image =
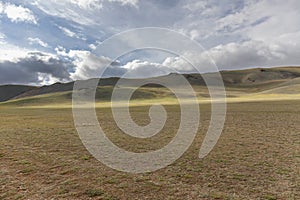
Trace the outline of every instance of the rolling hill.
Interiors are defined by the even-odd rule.
[[[6,101],[15,98],[17,96],[30,91],[35,89],[37,88],[32,86],[14,85],[3,85],[1,86],[0,87],[0,102]]]
[[[221,71],[221,73],[228,97],[235,98],[252,95],[268,95],[272,94],[281,95],[298,95],[300,90],[300,67],[280,67],[276,68],[258,68],[242,70]],[[16,85],[8,85],[0,86],[0,101],[2,105],[16,105],[20,106],[29,105],[38,105],[71,103],[72,93],[74,82],[67,83],[56,83],[52,85],[39,87]],[[169,90],[156,84],[150,84],[142,87],[135,92],[132,98],[134,100],[140,100],[160,98],[169,98],[174,96]],[[100,102],[109,102],[113,89],[119,78],[114,77],[112,78],[101,79],[98,85],[96,96],[96,100]],[[205,98],[210,97],[201,74],[184,74],[185,77],[194,88],[199,98]],[[212,78],[216,78],[216,73],[208,73],[202,75]],[[126,79],[125,81],[130,85],[135,83],[137,79]],[[177,74],[172,74],[167,75],[167,76],[176,78]],[[166,76],[153,78],[156,79],[160,79],[166,77]]]

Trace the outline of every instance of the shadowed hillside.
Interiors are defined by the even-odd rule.
[[[0,102],[5,101],[6,101],[15,97],[21,94],[25,93],[34,89],[36,88],[32,86],[13,85],[2,85],[4,86],[0,86]]]

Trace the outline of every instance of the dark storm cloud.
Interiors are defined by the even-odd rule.
[[[64,61],[54,57],[49,56],[39,52],[30,52],[26,58],[20,58],[17,62],[9,61],[0,62],[0,84],[39,84],[43,83],[44,79],[49,79],[53,78],[59,81],[67,81],[71,80],[70,77],[69,70],[74,67],[71,63]]]

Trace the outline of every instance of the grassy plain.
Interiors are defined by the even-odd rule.
[[[230,72],[223,72],[226,87],[228,107],[224,129],[219,141],[211,153],[203,159],[198,158],[199,150],[209,124],[211,116],[209,95],[206,87],[198,84],[200,78],[195,76],[190,79],[200,101],[201,123],[195,141],[184,155],[173,164],[165,168],[154,172],[143,174],[130,174],[116,171],[105,166],[90,155],[81,142],[74,126],[72,111],[72,92],[68,91],[43,94],[36,96],[27,96],[23,98],[0,103],[0,199],[101,199],[105,200],[122,199],[157,199],[161,200],[176,199],[270,199],[295,200],[300,198],[300,104],[300,79],[295,77],[291,72],[300,73],[299,68],[277,68],[269,70],[260,69]],[[144,87],[136,91],[131,100],[131,114],[136,123],[142,125],[147,125],[150,119],[148,115],[149,105],[158,102],[164,104],[168,114],[167,122],[160,133],[148,139],[137,139],[124,134],[117,126],[112,116],[110,105],[110,97],[113,86],[100,86],[96,95],[96,108],[99,121],[106,134],[116,145],[129,151],[138,152],[144,152],[161,148],[170,142],[176,133],[180,120],[180,109],[170,91],[164,88]],[[57,87],[64,87],[58,83]]]
[[[110,169],[92,157],[82,144],[74,127],[70,102],[61,103],[58,98],[53,98],[53,104],[22,103],[18,102],[0,105],[0,199],[140,199],[292,199],[300,198],[300,101],[295,95],[291,98],[284,99],[282,95],[277,98],[261,94],[261,100],[252,96],[253,101],[244,97],[244,101],[232,98],[229,102],[225,126],[221,137],[217,145],[209,155],[203,159],[198,158],[199,149],[210,120],[210,104],[206,102],[199,104],[201,111],[201,124],[195,141],[186,153],[172,165],[158,171],[144,174],[128,174]],[[108,104],[97,108],[98,118],[102,127],[112,141],[119,146],[130,151],[141,152],[157,149],[167,144],[176,133],[179,121],[180,111],[177,105],[165,105],[168,112],[168,120],[163,130],[157,135],[148,139],[135,139],[123,134],[114,121]],[[149,122],[147,101],[132,107],[131,112],[133,118],[138,124],[145,125]],[[104,102],[97,105],[105,105]],[[34,99],[30,101],[42,100]]]

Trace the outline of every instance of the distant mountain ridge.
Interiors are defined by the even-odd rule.
[[[237,87],[242,88],[253,87],[263,85],[277,84],[280,85],[295,79],[300,78],[300,67],[279,67],[275,68],[255,68],[253,69],[239,70],[221,71],[220,74],[222,75],[223,81],[226,87]],[[61,92],[72,91],[74,82],[67,83],[56,83],[52,85],[39,87],[18,85],[6,85],[0,86],[0,102],[34,96]],[[201,74],[183,74],[192,86],[205,86],[205,82]],[[102,79],[99,83],[99,86],[113,86],[117,83],[120,78],[114,77]],[[202,75],[208,76],[212,78],[217,77],[217,73],[208,73]],[[143,87],[160,87],[156,84],[151,84]],[[136,79],[126,79],[126,81],[134,83]],[[165,76],[174,76],[178,75],[173,73]],[[160,78],[162,77],[155,77],[155,79]]]

